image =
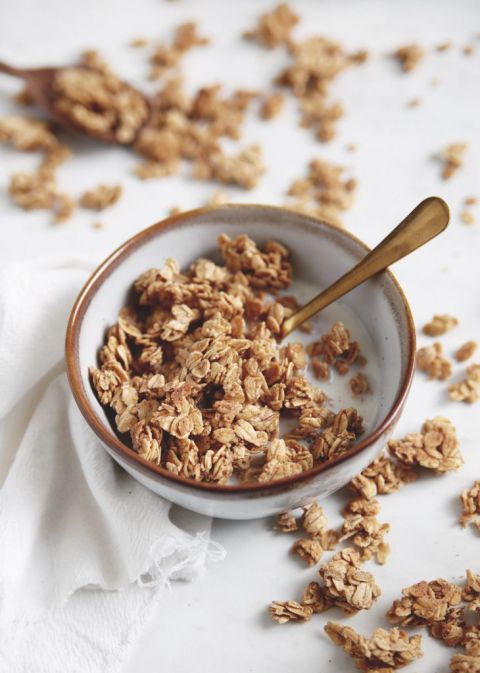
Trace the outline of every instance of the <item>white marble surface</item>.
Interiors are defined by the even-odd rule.
[[[480,9],[476,0],[443,1],[307,0],[294,3],[304,19],[297,35],[319,32],[339,39],[352,49],[367,47],[373,56],[363,68],[352,68],[335,82],[332,93],[344,102],[347,113],[339,125],[338,137],[325,147],[315,143],[308,131],[296,128],[294,105],[290,103],[279,119],[267,125],[250,116],[243,139],[262,143],[270,171],[253,193],[230,191],[232,200],[281,203],[286,186],[303,171],[307,161],[316,155],[350,166],[359,183],[357,202],[345,218],[348,228],[372,245],[421,198],[434,192],[444,197],[452,207],[452,222],[446,234],[396,267],[419,325],[435,312],[452,312],[462,323],[443,340],[448,353],[467,339],[480,337],[478,300],[480,223],[464,226],[458,219],[464,197],[479,194]],[[352,665],[325,639],[322,615],[304,626],[277,626],[269,621],[264,608],[271,599],[297,598],[302,587],[316,575],[288,555],[290,538],[272,533],[270,521],[239,523],[216,521],[212,536],[229,550],[225,562],[209,568],[204,578],[191,585],[176,586],[160,600],[157,613],[121,671],[131,673],[161,670],[171,673],[242,671],[269,673],[352,670]],[[213,41],[212,47],[194,50],[186,59],[188,86],[228,79],[230,85],[263,86],[284,63],[282,52],[268,52],[241,42],[239,34],[268,3],[258,1],[184,0],[180,2],[111,0],[74,2],[21,0],[0,3],[0,57],[22,65],[69,62],[81,48],[99,45],[118,70],[141,84],[147,70],[142,52],[126,46],[135,35],[162,37],[181,19],[196,18]],[[384,592],[372,610],[353,619],[351,624],[366,632],[385,623],[384,613],[401,587],[423,578],[458,578],[467,567],[478,567],[479,536],[458,526],[458,493],[480,475],[480,453],[477,428],[478,409],[447,402],[443,386],[417,377],[398,432],[416,430],[426,417],[447,414],[458,426],[466,464],[458,473],[441,478],[427,477],[382,501],[381,519],[391,522],[392,555],[386,567],[370,566]],[[216,187],[193,182],[186,177],[140,183],[130,173],[136,159],[123,150],[75,142],[75,158],[60,169],[60,183],[76,195],[99,180],[120,181],[125,185],[125,198],[99,218],[107,225],[99,232],[90,226],[96,217],[80,211],[64,226],[54,227],[42,211],[27,214],[13,207],[5,193],[9,172],[34,166],[37,158],[0,148],[0,262],[49,255],[100,258],[128,236],[163,216],[171,206],[192,207],[203,203]],[[438,165],[430,157],[436,151],[456,140],[470,143],[463,169],[449,182],[440,181]],[[420,41],[430,52],[415,72],[405,77],[384,53],[409,41]],[[417,672],[446,671],[449,651],[425,638],[426,657],[408,670]],[[15,109],[4,95],[17,89],[13,81],[0,77],[0,113]],[[324,503],[333,523],[338,523],[341,494]],[[451,39],[452,51],[442,54],[430,50],[434,45]],[[462,54],[463,46],[477,43],[477,52],[469,58]],[[408,99],[421,98],[418,109],[406,108]],[[346,152],[348,142],[357,144],[357,153]],[[334,611],[329,618],[342,618]]]

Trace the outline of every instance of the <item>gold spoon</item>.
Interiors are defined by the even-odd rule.
[[[46,111],[53,120],[65,128],[86,134],[96,139],[115,144],[131,144],[119,142],[114,130],[93,132],[76,122],[67,115],[60,112],[54,107],[54,96],[53,89],[54,81],[58,73],[65,69],[60,67],[28,68],[17,68],[0,61],[0,72],[23,79],[27,86],[29,92],[37,105]],[[122,82],[122,90],[133,92],[137,95],[142,97],[145,102],[148,113],[144,122],[138,129],[137,134],[145,125],[149,119],[151,112],[151,107],[147,98],[138,90],[125,82]],[[92,71],[86,66],[71,66],[77,70]]]
[[[449,209],[446,203],[440,197],[429,197],[422,201],[395,229],[372,250],[354,267],[304,306],[299,309],[283,322],[282,337],[286,336],[324,308],[379,272],[384,270],[390,265],[406,256],[438,235],[448,226],[450,216]]]

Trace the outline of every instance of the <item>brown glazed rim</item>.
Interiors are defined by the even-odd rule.
[[[253,204],[228,204],[220,206],[209,206],[183,212],[166,218],[141,231],[126,241],[106,258],[93,273],[80,292],[71,311],[66,332],[65,351],[67,373],[72,393],[81,412],[90,426],[100,439],[116,454],[122,459],[151,477],[160,476],[167,480],[191,489],[205,491],[218,494],[226,493],[267,495],[290,488],[319,474],[359,453],[377,441],[397,420],[401,412],[412,381],[415,363],[416,339],[413,317],[404,293],[396,279],[390,271],[386,272],[394,284],[401,298],[407,319],[410,344],[406,371],[397,396],[391,408],[382,423],[370,434],[342,455],[326,463],[321,464],[297,475],[265,483],[256,482],[243,485],[219,485],[214,483],[189,480],[174,474],[162,467],[145,460],[113,434],[109,433],[98,418],[87,397],[81,374],[78,351],[79,347],[79,337],[85,313],[94,295],[103,282],[130,253],[163,230],[173,228],[196,216],[219,210],[238,210],[252,208],[282,212],[288,212],[298,217],[300,213],[281,207]],[[320,224],[343,235],[362,247],[368,252],[368,246],[351,233],[325,221],[301,214],[302,218],[315,225]]]

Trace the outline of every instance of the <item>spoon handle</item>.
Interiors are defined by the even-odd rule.
[[[353,268],[322,292],[284,321],[282,331],[283,338],[318,312],[380,271],[409,254],[435,237],[445,229],[449,221],[449,210],[447,205],[440,197],[429,197],[416,206],[396,228],[372,250]]]
[[[26,73],[26,71],[25,70],[20,68],[16,68],[5,63],[0,61],[0,72],[17,77],[24,78]]]

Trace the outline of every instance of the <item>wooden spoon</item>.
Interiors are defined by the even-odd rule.
[[[354,267],[308,303],[299,309],[284,321],[282,328],[282,337],[286,336],[314,315],[362,283],[381,271],[385,270],[389,265],[403,258],[441,233],[448,225],[450,216],[447,204],[440,197],[429,197],[423,201],[384,239],[372,250]]]
[[[131,144],[129,143],[122,143],[116,138],[115,129],[105,131],[93,132],[76,122],[67,115],[60,112],[54,106],[53,86],[56,75],[66,68],[47,67],[41,68],[17,68],[0,61],[0,72],[23,79],[27,86],[29,92],[37,105],[46,111],[51,119],[67,129],[80,132],[96,139],[115,144]],[[145,121],[138,130],[136,135],[148,123],[151,113],[151,107],[147,98],[137,89],[122,81],[122,86],[143,98],[148,109],[148,113]],[[77,70],[91,71],[93,69],[86,66],[71,66]]]

